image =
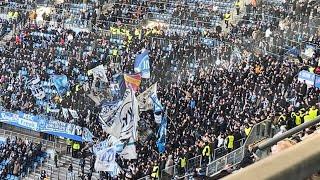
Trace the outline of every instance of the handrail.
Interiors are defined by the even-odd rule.
[[[320,116],[317,117],[311,121],[306,122],[298,126],[287,131],[280,135],[270,139],[264,142],[263,142],[256,147],[260,150],[263,150],[271,146],[276,144],[278,142],[295,134],[311,126],[318,124],[320,121]]]
[[[39,138],[35,137],[20,133],[7,130],[3,129],[0,129],[0,135],[1,135],[12,138],[13,137],[17,136],[21,138],[27,138],[34,141],[39,142],[40,142],[47,148],[49,147],[53,149],[59,149],[61,151],[65,151],[63,150],[65,145],[64,146],[61,142],[59,143],[55,141],[56,142],[54,142]]]

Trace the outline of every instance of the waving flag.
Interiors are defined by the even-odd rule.
[[[150,99],[151,98],[153,103],[153,107],[154,113],[161,112],[163,110],[163,106],[162,106],[160,101],[157,96],[157,93],[155,92],[154,91],[152,95],[151,93]]]
[[[141,73],[141,77],[144,78],[150,78],[150,71],[149,58],[149,54],[148,50],[142,50],[142,53],[138,55],[137,56],[135,60],[134,67],[134,71],[137,73]]]
[[[45,98],[46,95],[44,90],[42,86],[41,85],[40,77],[38,76],[35,78],[34,78],[27,83],[28,85],[28,87],[31,91],[34,97],[38,98],[36,99],[41,99]]]
[[[98,79],[104,82],[107,82],[108,81],[107,77],[106,72],[103,65],[100,65],[96,67],[88,71],[93,74],[94,79]]]
[[[97,156],[94,167],[96,171],[114,171],[114,167],[118,165],[117,164],[115,160],[116,156],[116,152],[114,147],[109,147],[111,148],[104,149],[98,152],[97,151]]]
[[[139,110],[142,111],[147,111],[153,109],[153,102],[151,98],[150,98],[152,93],[156,92],[157,90],[157,83],[155,83],[139,95],[138,95],[137,99],[139,103]]]
[[[136,74],[132,75],[124,74],[124,78],[126,85],[127,88],[131,88],[134,92],[137,92],[141,83],[141,76],[140,74]]]
[[[124,96],[124,100],[119,104],[118,104],[111,109],[105,109],[103,106],[101,112],[99,116],[99,118],[102,124],[103,129],[108,133],[112,135],[121,140],[128,139],[132,136],[133,133],[134,137],[134,140],[136,140],[137,134],[136,127],[137,129],[137,123],[139,120],[138,108],[138,104],[136,99],[132,91],[131,90],[127,90]]]
[[[162,153],[165,151],[166,138],[167,124],[167,118],[166,113],[162,118],[160,126],[158,132],[158,140],[156,142],[157,147],[159,152]]]
[[[68,80],[66,75],[51,75],[51,79],[53,83],[56,88],[59,95],[63,95],[69,91],[70,87]]]

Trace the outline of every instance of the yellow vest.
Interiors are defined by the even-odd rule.
[[[281,115],[278,119],[278,122],[286,121],[286,116],[285,115]]]
[[[304,122],[308,122],[313,120],[312,116],[309,114],[310,115],[305,115],[304,118]]]
[[[309,66],[308,71],[313,73],[315,69],[314,67],[310,67]]]
[[[15,12],[13,16],[14,18],[18,18],[18,12]]]
[[[236,2],[235,5],[236,7],[240,7],[240,1],[238,2]]]
[[[118,52],[115,48],[113,51],[112,49],[112,54],[113,56],[117,56],[117,52]]]
[[[224,20],[228,21],[229,19],[230,21],[231,15],[232,14],[225,14],[224,16]]]
[[[251,127],[247,128],[245,128],[245,131],[244,129],[246,136],[248,136],[251,130]]]
[[[234,143],[234,136],[233,135],[229,135],[228,137],[228,141],[227,148],[229,149],[233,149]]]
[[[72,141],[69,139],[66,140],[67,145],[72,145]]]
[[[210,148],[207,144],[207,146],[205,146],[202,152],[203,157],[204,156],[208,156],[209,158],[210,154]]]
[[[310,116],[311,114],[312,119],[316,118],[318,113],[318,109],[310,109],[309,112]]]
[[[185,158],[180,158],[181,162],[180,166],[183,168],[186,167],[186,158],[184,157]]]
[[[301,124],[301,117],[296,115],[296,113],[294,112],[291,113],[291,118],[293,118],[295,122],[296,127],[297,126]]]
[[[73,145],[73,149],[78,150],[80,149],[80,144],[78,143],[74,143]]]
[[[78,92],[80,88],[80,85],[78,83],[75,88],[75,91]]]
[[[160,177],[159,176],[159,168],[156,164],[156,166],[154,166],[152,172],[151,177],[156,178]]]

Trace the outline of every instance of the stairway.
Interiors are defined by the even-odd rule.
[[[63,155],[59,158],[58,163],[58,168],[55,167],[54,161],[53,159],[49,159],[39,168],[34,172],[30,173],[28,177],[23,178],[23,179],[28,180],[35,180],[39,179],[42,170],[46,171],[51,180],[71,180],[71,178],[67,179],[68,167],[71,162],[73,166],[73,177],[76,177],[72,180],[78,180],[79,178],[78,176],[81,170],[79,163],[80,159],[73,158],[69,155]],[[89,162],[89,158],[86,158],[85,170],[85,173],[89,172],[90,167]],[[99,178],[99,173],[95,172],[92,175],[92,180],[98,180]]]

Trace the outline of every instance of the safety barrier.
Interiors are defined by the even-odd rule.
[[[66,150],[66,145],[62,143],[50,141],[35,137],[15,132],[2,129],[0,129],[0,136],[8,137],[12,138],[15,137],[19,137],[23,139],[26,139],[31,140],[36,143],[42,143],[42,144],[45,148],[49,148],[61,151],[61,152]]]
[[[215,160],[207,165],[206,174],[207,177],[209,177],[219,172],[225,168],[227,164],[228,165],[234,165],[232,166],[239,164],[242,160],[244,156],[245,146],[243,146],[220,158]]]

